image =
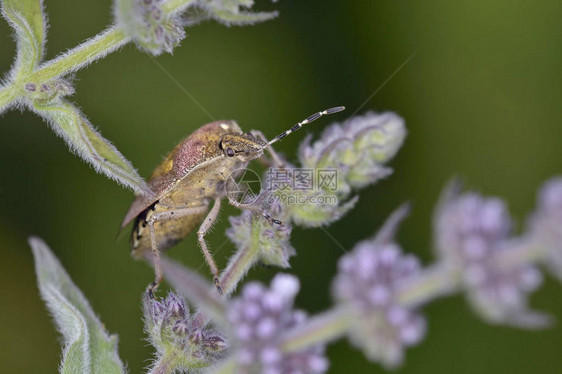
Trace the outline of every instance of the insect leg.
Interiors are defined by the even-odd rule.
[[[148,292],[151,298],[154,299],[154,292],[162,280],[162,274],[160,260],[160,253],[155,236],[154,224],[154,220],[150,219],[148,223],[151,241],[151,246],[153,257],[153,263],[155,271],[155,280],[149,285]]]
[[[249,210],[253,212],[254,213],[261,215],[269,221],[269,222],[283,226],[283,222],[272,217],[263,209],[259,206],[251,204],[247,204],[241,203],[229,198],[229,200],[230,204],[239,209],[244,210]]]
[[[285,168],[285,163],[283,160],[277,153],[272,146],[269,146],[266,148],[273,160],[273,163],[275,167],[280,168]],[[268,143],[268,141],[262,131],[256,130],[251,130],[251,132],[255,137],[259,138],[265,142]]]
[[[158,243],[156,239],[155,229],[154,227],[155,223],[172,219],[180,218],[186,216],[194,214],[199,214],[207,210],[207,205],[199,206],[175,209],[176,210],[154,213],[147,221],[147,223],[149,228],[153,258],[153,263],[155,271],[155,281],[150,284],[148,288],[148,292],[153,299],[154,292],[162,281],[162,273],[160,261],[160,252],[158,248]]]
[[[199,243],[206,261],[210,269],[213,274],[213,280],[219,294],[222,294],[223,292],[219,279],[219,273],[218,268],[208,248],[204,238],[205,235],[210,229],[215,222],[219,213],[221,205],[221,199],[216,197],[213,207],[208,214],[201,225],[197,233]]]

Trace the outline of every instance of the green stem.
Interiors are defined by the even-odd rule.
[[[317,344],[324,343],[338,339],[346,334],[354,319],[352,312],[348,309],[343,307],[339,307],[334,309],[330,310],[312,318],[303,325],[288,331],[281,339],[281,348],[283,352],[295,352]]]
[[[224,293],[228,295],[233,292],[236,286],[248,271],[256,262],[260,252],[259,240],[260,230],[254,228],[250,244],[238,250],[232,258],[221,276],[220,283]]]
[[[17,96],[16,91],[16,87],[12,84],[11,84],[7,86],[0,87],[0,113],[2,113],[13,101]]]
[[[354,322],[355,317],[351,308],[340,306],[312,318],[303,325],[289,331],[281,338],[281,345],[283,352],[292,352],[302,350],[315,345],[335,340],[347,334],[350,327]],[[449,294],[457,290],[460,280],[458,274],[444,266],[436,266],[428,269],[413,281],[405,285],[397,295],[398,301],[406,307],[414,307],[436,297]]]
[[[162,10],[164,13],[171,14],[183,11],[184,10],[195,2],[197,0],[169,0],[163,4],[162,5]]]
[[[416,307],[426,303],[430,300],[457,292],[462,286],[462,269],[457,268],[441,263],[439,263],[425,269],[420,275],[403,285],[397,293],[397,300],[406,307]],[[543,244],[528,240],[517,239],[517,242],[507,244],[506,250],[498,251],[489,261],[494,262],[498,267],[510,269],[516,267],[528,264],[540,263],[544,261],[545,252]]]
[[[355,318],[350,308],[341,306],[323,313],[311,319],[307,323],[289,331],[282,338],[281,348],[285,352],[292,352],[302,350],[317,344],[324,343],[335,340],[347,334],[350,327],[354,322]],[[458,289],[459,277],[457,273],[444,266],[435,266],[425,271],[413,281],[405,285],[397,295],[398,301],[407,307],[416,306],[436,297],[449,294]]]
[[[509,246],[508,250],[500,251],[493,259],[498,266],[509,268],[523,264],[527,264],[544,263],[546,255],[545,243],[538,241],[533,237],[526,239],[515,239],[517,241]]]
[[[407,308],[417,307],[425,303],[430,300],[453,293],[459,289],[461,280],[461,275],[460,270],[439,263],[425,269],[421,274],[405,284],[399,289],[396,295],[397,300]]]
[[[174,365],[172,365],[173,361],[176,359],[174,355],[168,355],[160,358],[154,365],[151,369],[149,373],[150,374],[169,374],[173,373],[176,369]]]
[[[116,50],[131,40],[124,31],[116,26],[113,26],[60,56],[50,61],[43,63],[40,68],[28,76],[26,80],[30,82],[46,82],[69,73],[75,71],[96,60],[102,58],[106,55]]]

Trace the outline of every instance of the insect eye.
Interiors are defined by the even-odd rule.
[[[226,151],[227,156],[229,157],[233,157],[235,153],[232,148],[227,148]]]

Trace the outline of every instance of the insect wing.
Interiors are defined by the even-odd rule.
[[[192,169],[203,162],[215,157],[222,156],[222,151],[219,149],[218,144],[223,135],[229,133],[237,133],[241,132],[239,126],[233,121],[217,121],[205,125],[198,129],[176,146],[159,166],[154,171],[148,182],[148,187],[155,193],[150,196],[137,196],[128,211],[121,225],[122,228],[126,226],[151,205],[158,200],[169,191],[173,189],[179,181],[186,177]]]

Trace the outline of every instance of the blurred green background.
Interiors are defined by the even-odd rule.
[[[506,198],[519,227],[534,206],[537,188],[550,176],[562,173],[562,27],[562,2],[553,0],[529,1],[367,1],[362,0],[282,1],[277,3],[257,2],[258,10],[279,9],[279,19],[252,27],[229,28],[210,22],[190,28],[181,48],[157,59],[217,118],[236,119],[243,129],[260,129],[271,137],[315,111],[335,105],[347,105],[348,111],[339,117],[322,120],[279,143],[276,148],[294,160],[295,151],[307,131],[317,134],[332,121],[345,119],[416,50],[417,54],[362,110],[395,111],[405,118],[409,133],[406,143],[391,165],[396,171],[390,178],[362,191],[358,207],[328,230],[347,248],[372,234],[394,207],[409,199],[415,208],[398,236],[405,250],[421,257],[426,264],[434,260],[431,250],[431,213],[441,189],[451,176],[463,176],[469,188]],[[149,363],[151,349],[143,339],[140,304],[141,293],[152,278],[152,270],[129,257],[127,235],[114,239],[133,194],[98,174],[70,152],[39,117],[12,110],[0,118],[0,288],[0,371],[6,373],[55,373],[61,353],[58,336],[37,291],[32,258],[25,238],[37,234],[47,241],[110,331],[120,335],[119,354],[134,374]],[[162,73],[149,56],[130,45],[76,74],[74,100],[101,131],[147,177],[162,158],[179,140],[210,119]],[[536,332],[487,325],[474,315],[461,296],[434,301],[425,310],[430,327],[423,343],[407,352],[405,364],[397,373],[559,373],[562,366],[562,326]],[[298,275],[303,285],[296,304],[313,314],[331,306],[329,288],[341,250],[320,230],[295,229],[292,237],[299,254],[292,259],[290,272]],[[111,0],[45,1],[50,23],[46,55],[51,58],[102,30],[111,20]],[[343,340],[328,347],[332,372],[383,372],[379,365],[372,364]],[[532,305],[562,318],[562,286],[548,277],[543,288],[532,297]],[[216,257],[223,265],[234,246],[224,238],[228,215],[239,213],[229,207],[221,213],[220,221],[209,237],[210,248],[220,248]],[[168,253],[182,262],[196,268],[204,262],[193,236]],[[14,45],[6,21],[0,22],[0,71],[7,71],[14,55]],[[277,270],[255,268],[247,278],[268,280]]]

